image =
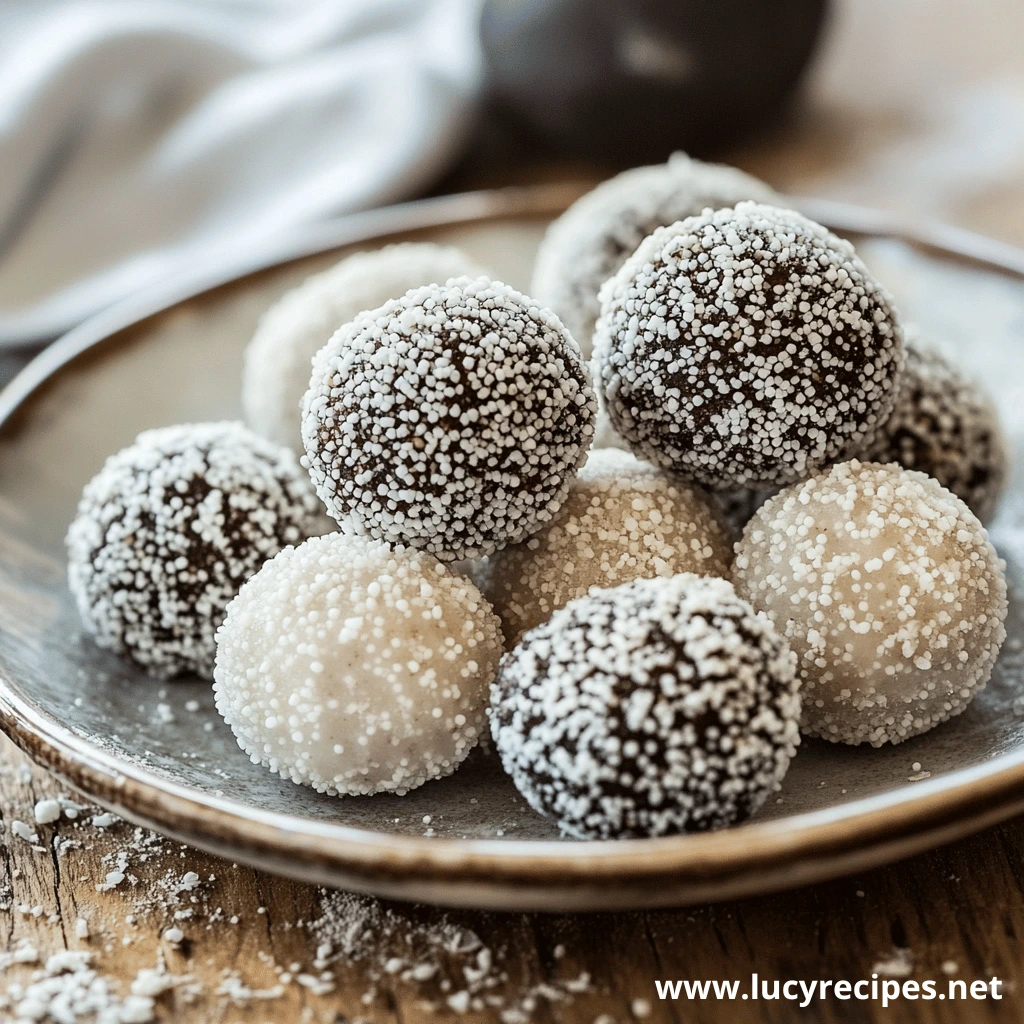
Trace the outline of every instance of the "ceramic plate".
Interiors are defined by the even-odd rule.
[[[223,856],[295,877],[393,897],[495,908],[576,910],[680,904],[782,888],[872,866],[962,835],[1024,809],[1024,705],[1021,600],[1011,598],[1010,637],[991,684],[963,716],[903,745],[873,751],[805,741],[778,795],[748,825],[712,834],[641,841],[580,843],[563,839],[519,799],[491,754],[479,750],[450,778],[429,783],[405,797],[329,798],[289,783],[250,763],[214,710],[210,686],[197,680],[160,684],[96,648],[83,634],[65,583],[63,537],[82,487],[108,456],[146,428],[178,422],[238,417],[240,357],[261,312],[284,291],[349,251],[406,237],[457,243],[513,286],[528,287],[533,253],[547,221],[582,190],[561,186],[450,197],[367,214],[310,229],[241,266],[201,274],[134,301],[86,324],[40,356],[0,397],[0,722],[17,743],[71,786],[122,816]],[[872,212],[797,200],[809,214],[851,234],[924,336],[955,348],[996,394],[1017,451],[1024,454],[1024,255],[962,232],[898,225]],[[993,533],[1016,585],[1024,558],[1020,541],[1022,477],[1019,466]]]

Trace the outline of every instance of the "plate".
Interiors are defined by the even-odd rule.
[[[966,834],[1024,809],[1024,621],[1017,591],[1024,559],[1021,465],[993,532],[1011,577],[1010,639],[989,686],[961,717],[903,745],[873,751],[805,740],[781,790],[751,823],[717,833],[652,840],[582,843],[565,839],[524,804],[489,751],[476,751],[456,774],[401,797],[328,798],[251,765],[215,712],[209,685],[198,681],[163,683],[146,678],[84,637],[65,583],[63,537],[82,487],[108,456],[150,426],[239,416],[239,360],[260,313],[286,289],[350,251],[410,237],[459,244],[513,286],[528,287],[533,254],[546,222],[582,190],[579,186],[543,187],[433,199],[313,227],[236,266],[196,274],[97,317],[42,354],[0,396],[0,725],[21,747],[72,787],[117,814],[224,857],[305,880],[398,898],[490,908],[584,910],[682,904],[778,889],[863,869]],[[1024,454],[1024,253],[951,229],[900,224],[871,211],[795,199],[810,215],[850,234],[924,336],[954,347],[995,392],[1017,452]]]

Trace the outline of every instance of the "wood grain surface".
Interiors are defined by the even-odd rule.
[[[402,907],[392,909],[408,926],[447,919],[474,931],[497,956],[501,1003],[457,1018],[468,1021],[500,1021],[502,1008],[541,1022],[650,1021],[677,1024],[791,1020],[917,1022],[1024,1021],[1024,820],[1019,819],[956,844],[869,874],[776,896],[677,911],[593,916],[482,914]],[[379,969],[396,937],[378,936],[381,948],[359,959],[332,963],[326,983],[316,961],[318,940],[305,924],[320,915],[321,895],[312,887],[270,876],[139,834],[124,822],[96,828],[87,809],[54,825],[34,825],[33,806],[59,789],[5,740],[0,743],[0,952],[35,947],[41,958],[65,948],[92,951],[97,970],[127,990],[140,969],[164,962],[168,971],[193,980],[157,997],[158,1019],[206,1022],[366,1021],[411,1024],[457,1017],[445,1002],[458,988],[461,963],[447,963],[428,983],[411,983]],[[949,220],[1024,245],[1024,4],[1019,0],[852,0],[840,4],[802,107],[784,124],[729,158],[786,190],[843,199]],[[910,979],[934,979],[943,992],[949,979],[1004,979],[1003,1000],[864,1002],[827,999],[799,1009],[794,1002],[657,1000],[655,979],[738,979],[747,987],[752,971],[766,979],[868,979],[878,964]],[[562,173],[550,164],[507,167],[483,149],[451,178],[446,187],[480,186]],[[0,993],[29,978],[38,965],[13,963],[0,972]],[[124,850],[131,851],[123,880],[105,892],[98,890]],[[196,886],[175,892],[175,882],[190,870],[198,875]],[[11,823],[27,822],[39,841],[20,839]],[[583,971],[592,978],[587,992],[566,991]],[[176,945],[162,938],[165,930],[180,925],[186,939]],[[89,939],[76,935],[77,919],[87,921]],[[7,358],[0,370],[7,377],[19,363]]]

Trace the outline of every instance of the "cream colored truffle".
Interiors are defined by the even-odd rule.
[[[487,695],[501,652],[500,622],[474,585],[427,554],[339,532],[286,549],[268,563],[238,592],[218,633],[214,689],[217,707],[251,760],[293,781],[332,795],[404,792],[454,771],[484,732]]]
[[[284,295],[264,313],[244,355],[242,401],[246,423],[259,433],[301,453],[300,402],[310,383],[312,358],[340,328],[365,310],[373,310],[415,288],[461,276],[476,277],[486,271],[475,261],[456,248],[427,243],[405,243],[351,255],[327,271],[309,277],[304,283]]]
[[[783,491],[756,511],[738,544],[734,572],[738,592],[769,617],[798,656],[803,688],[802,728],[806,733],[851,744],[901,742],[961,713],[988,680],[1005,635],[1007,596],[1004,568],[983,527],[964,502],[926,475],[891,466],[851,461]]]
[[[549,619],[556,610],[595,587],[611,587],[640,578],[668,577],[685,571],[707,576],[727,576],[731,554],[728,535],[702,492],[677,481],[631,455],[613,448],[593,451],[571,487],[568,498],[552,522],[534,536],[487,559],[478,572],[486,594],[501,618],[507,643],[514,646],[527,630]]]

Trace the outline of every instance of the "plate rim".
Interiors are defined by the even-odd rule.
[[[126,760],[70,730],[17,693],[16,683],[0,670],[0,727],[20,748],[75,789],[127,819],[221,854],[298,877],[402,898],[427,891],[435,902],[524,909],[524,899],[537,901],[536,909],[604,909],[610,906],[668,905],[763,891],[835,876],[853,867],[873,866],[969,833],[1024,809],[1024,748],[930,780],[828,808],[698,835],[579,843],[556,840],[482,839],[406,836],[271,811],[194,790]],[[594,183],[577,181],[456,194],[369,211],[295,230],[240,260],[184,275],[93,316],[36,356],[0,393],[0,433],[8,433],[27,404],[55,378],[100,345],[185,302],[268,269],[317,254],[434,227],[557,214]],[[879,211],[821,199],[798,198],[792,205],[836,230],[871,237],[888,237],[1024,279],[1024,250],[948,225],[906,220]],[[606,889],[612,881],[620,890],[614,899]]]

